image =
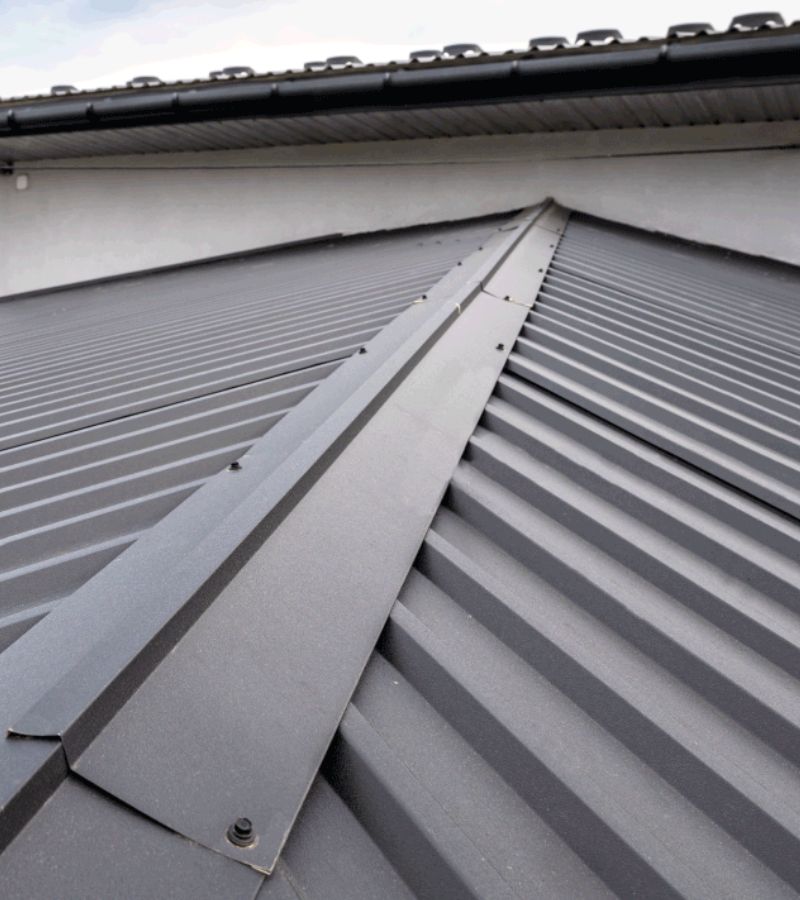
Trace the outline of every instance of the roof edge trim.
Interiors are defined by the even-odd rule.
[[[710,84],[745,86],[772,79],[796,79],[800,73],[800,33],[782,34],[765,33],[685,43],[668,39],[643,47],[617,48],[530,58],[523,56],[502,63],[463,60],[460,64],[425,68],[346,73],[265,81],[237,80],[222,84],[166,90],[151,89],[85,100],[70,96],[23,105],[16,103],[0,108],[0,137],[256,117],[292,116],[346,111],[492,103],[505,100],[620,93],[626,91],[691,89]]]

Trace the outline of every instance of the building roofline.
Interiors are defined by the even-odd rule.
[[[737,87],[796,80],[800,74],[800,26],[687,38],[671,38],[552,50],[439,60],[422,66],[416,63],[255,77],[160,88],[154,87],[12,102],[0,109],[0,137],[125,128],[243,118],[271,118],[324,113],[479,104],[575,96],[599,96],[627,92],[689,90],[713,86]]]

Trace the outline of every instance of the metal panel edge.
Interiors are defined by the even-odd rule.
[[[73,769],[87,780],[191,840],[262,871],[271,872],[454,472],[530,308],[482,290],[419,362],[179,642],[79,756],[68,742],[67,751]],[[556,211],[548,225],[529,227],[497,272],[510,268],[513,294],[520,295],[530,282],[529,261],[544,270],[555,245],[551,226],[564,223],[564,214]],[[241,815],[252,821],[258,838],[245,848],[226,839],[226,828]]]

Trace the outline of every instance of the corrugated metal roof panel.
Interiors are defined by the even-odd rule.
[[[419,897],[703,896],[793,897],[800,882],[797,860],[800,813],[797,728],[798,562],[800,527],[686,465],[508,373],[492,399],[347,715],[317,791],[326,798],[331,784],[345,807],[314,796],[284,855],[287,866],[309,897],[348,897],[344,873],[320,889],[306,846],[331,840],[325,828],[345,828],[350,815],[366,830],[375,858],[373,891],[379,891],[387,861]]]
[[[675,318],[693,308],[709,328],[726,321],[744,349],[753,334],[792,313],[798,272],[574,217],[562,239],[544,287],[466,450],[276,869],[260,888],[259,900],[391,898],[678,897],[797,898],[800,888],[800,521],[711,472],[702,460],[689,461],[617,422],[600,402],[591,406],[538,383],[528,346],[548,356],[546,322],[555,280],[565,257],[581,259],[577,238],[593,232],[607,239],[600,260],[615,260],[614,285],[638,311],[648,302],[635,288],[643,270],[669,295],[654,306]],[[7,890],[25,890],[40,815],[58,824],[51,859],[80,856],[62,827],[74,808],[84,824],[101,812],[83,813],[71,776],[4,854]],[[636,326],[648,340],[657,335],[657,319],[640,319]],[[707,363],[727,372],[710,341]],[[673,338],[675,352],[692,346],[683,333]],[[229,883],[230,896],[246,896],[250,888]],[[744,388],[755,382],[757,371],[745,368]],[[187,897],[195,888],[189,881],[174,892]],[[108,870],[89,874],[104,886]],[[142,823],[129,808],[114,809]]]
[[[0,431],[0,647],[6,645],[52,608],[52,602],[72,592],[213,474],[238,457],[339,364],[480,243],[494,225],[486,221],[274,252],[2,303]]]
[[[698,252],[689,246],[574,217],[559,247],[531,318],[523,332],[512,371],[593,411],[657,445],[796,516],[800,511],[800,366],[800,276],[779,268],[750,271],[718,254]]]
[[[791,311],[799,276],[794,272],[576,218],[568,226],[536,306],[466,452],[349,710],[310,801],[285,851],[285,866],[304,897],[348,897],[349,868],[359,860],[358,896],[375,896],[397,876],[418,897],[796,897],[800,888],[800,684],[800,522],[609,421],[599,403],[589,410],[528,378],[529,360],[547,352],[546,318],[563,263],[607,237],[600,259],[625,249],[629,278],[617,270],[613,282],[635,306],[638,271],[657,266],[648,283],[663,286],[678,272],[663,313],[708,299],[703,321],[723,323],[715,306],[723,298],[729,321],[750,316],[764,329],[775,309]],[[332,832],[354,835],[336,848],[343,858],[323,885],[312,857],[336,840]],[[609,305],[606,324],[623,334],[625,323]],[[745,389],[755,378],[747,367],[739,375]],[[637,325],[647,338],[656,334],[643,319]],[[716,363],[715,344],[708,343],[708,363]],[[677,336],[674,347],[684,352],[690,344]],[[746,344],[750,326],[735,331]]]
[[[29,900],[34,897],[56,897],[73,900],[106,897],[191,897],[197,900],[218,900],[222,897],[250,900],[258,893],[261,878],[257,873],[218,854],[210,853],[166,829],[154,828],[149,821],[119,805],[109,804],[102,794],[78,779],[71,777],[62,783],[37,820],[37,828],[3,854],[4,876],[3,895],[6,900]],[[51,862],[57,856],[60,863],[55,867]]]

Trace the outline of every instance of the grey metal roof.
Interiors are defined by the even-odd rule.
[[[443,53],[382,65],[329,64],[305,70],[254,76],[237,67],[243,75],[170,85],[134,82],[123,88],[83,92],[58,91],[55,97],[12,100],[0,111],[0,147],[7,162],[87,156],[508,133],[789,120],[797,119],[798,23],[784,27],[781,17],[764,13],[763,20],[733,23],[726,33],[691,25],[671,28],[666,37],[621,41],[611,29],[603,36],[586,32],[571,47],[559,39],[532,39],[528,49],[489,54],[454,44]]]
[[[552,382],[540,387],[538,373],[548,355],[548,330],[566,261],[599,259],[628,262],[629,280],[618,271],[614,282],[637,310],[646,309],[646,292],[636,286],[639,265],[681,274],[672,297],[727,294],[738,288],[738,313],[768,320],[769,308],[800,303],[798,274],[575,216],[567,228],[544,286],[457,471],[288,845],[280,877],[266,883],[260,897],[301,896],[305,898],[430,897],[796,897],[800,886],[800,721],[798,691],[800,632],[800,523],[775,509],[614,424],[609,405],[589,404]],[[662,279],[651,277],[649,299],[660,305]],[[622,323],[608,304],[601,309],[609,328]],[[564,315],[582,308],[576,300],[560,305]],[[640,320],[643,340],[656,338]]]
[[[314,900],[373,898],[734,897],[782,898],[800,895],[800,619],[800,522],[794,511],[758,493],[759,469],[735,460],[725,469],[710,438],[705,455],[687,438],[664,442],[662,391],[669,392],[673,437],[698,403],[709,404],[708,423],[724,415],[729,444],[760,448],[738,407],[760,383],[750,344],[763,342],[775,356],[791,336],[800,284],[799,271],[575,216],[563,232],[555,219],[540,218],[493,274],[475,276],[465,312],[458,304],[443,337],[427,343],[419,362],[384,406],[370,407],[368,422],[301,502],[313,519],[271,533],[251,560],[270,547],[279,560],[245,579],[265,610],[286,584],[283,571],[330,557],[341,544],[335,532],[360,505],[366,547],[372,505],[385,518],[393,501],[415,509],[414,477],[431,497],[426,431],[437,432],[410,400],[421,369],[433,372],[461,418],[477,392],[459,380],[471,364],[491,381],[511,350],[376,646],[273,874],[267,877],[177,835],[119,800],[116,785],[101,793],[86,781],[65,731],[0,742],[0,786],[23,784],[32,756],[52,754],[26,795],[42,805],[25,827],[13,802],[0,812],[0,839],[13,838],[0,856],[0,877],[8,897],[136,895],[249,897]],[[26,697],[0,697],[10,727],[41,690],[48,663],[25,662],[37,685],[15,683],[9,658],[37,645],[35,628],[0,658],[0,673]],[[388,543],[381,527],[376,553],[341,559],[340,575],[368,619],[371,579]],[[147,740],[102,733],[99,768],[140,767]],[[415,421],[420,445],[399,459],[364,454],[394,436],[386,414]],[[254,692],[260,705],[273,702],[271,683],[257,688],[244,679],[224,710],[225,729],[238,730]],[[771,435],[791,440],[789,409],[772,401],[793,382],[773,377],[772,399],[762,404]],[[743,360],[733,373],[716,340],[705,339],[703,360],[693,356],[692,329],[724,333]],[[669,343],[680,364],[649,381],[647,366],[663,363],[662,313],[681,325]],[[48,696],[51,706],[70,707],[69,684],[80,687],[98,667],[76,666]],[[157,739],[171,749],[192,727],[193,698],[183,717],[172,712]],[[641,348],[615,396],[606,391],[634,329]],[[353,641],[313,642],[311,653],[346,658],[365,633],[353,625]],[[134,699],[156,718],[175,704],[168,691],[153,695],[152,683]],[[205,645],[193,643],[194,678],[219,662],[207,628]],[[514,345],[495,343],[494,327],[527,316]],[[272,619],[253,628],[237,617],[230,629],[255,642],[273,627]],[[588,380],[588,358],[602,345],[609,361]],[[403,465],[403,490],[393,492],[380,475]],[[445,353],[464,350],[459,378],[441,362]],[[533,309],[525,295],[525,280],[544,279]],[[590,289],[603,294],[599,320],[585,298]],[[556,251],[544,276],[532,255]],[[291,596],[285,598],[308,610],[309,595]],[[354,470],[368,486],[354,497]],[[441,295],[458,303],[452,280]],[[64,605],[42,628],[68,616]],[[318,605],[329,599],[326,585],[318,585]],[[171,658],[192,643],[180,637]],[[239,653],[228,633],[221,646]],[[221,603],[213,618],[225,629]],[[316,688],[299,677],[313,701]],[[695,378],[690,392],[677,378]],[[190,693],[192,678],[175,684]],[[738,386],[722,392],[723,377]]]
[[[493,224],[486,220],[280,250],[0,303],[0,650],[86,581],[213,474],[237,458],[341,363],[490,234]]]
[[[226,856],[263,870],[271,869],[278,819],[287,827],[295,817],[434,512],[445,483],[494,383],[529,306],[497,299],[494,273],[516,246],[541,248],[540,270],[552,254],[552,229],[564,214],[543,215],[540,207],[492,230],[490,238],[380,332],[252,446],[238,472],[220,472],[0,656],[0,716],[9,733],[0,743],[0,845],[10,866],[49,815],[63,823],[81,798],[68,785],[105,782],[104,796],[125,814],[108,823],[113,830],[128,816],[127,803],[207,850],[210,865],[227,866]],[[140,699],[177,665],[193,668],[195,676],[178,682],[192,694],[189,704],[180,702],[181,688],[160,696],[179,707],[158,732],[133,732],[134,741],[146,741],[142,754],[126,745],[124,770],[136,780],[153,763],[151,735],[172,758],[171,769],[131,796],[96,769],[103,756],[84,767],[82,751],[91,750],[135,710]],[[223,840],[230,821],[252,807],[261,841],[241,849]],[[83,897],[107,893],[108,876],[101,867],[75,865],[78,881],[62,887]],[[192,893],[177,869],[166,874],[143,865],[139,869],[155,895]],[[23,881],[2,880],[7,895],[49,890],[33,874]],[[386,494],[379,479],[387,464],[408,489]],[[206,773],[175,759],[175,747],[195,737],[190,750]],[[263,749],[289,743],[289,750],[263,773]],[[153,852],[139,830],[126,849],[131,854]],[[120,882],[116,895],[140,896],[145,882]],[[68,872],[55,861],[63,847],[53,844],[50,869]],[[347,559],[365,560],[371,569],[341,565]],[[71,852],[94,852],[90,845],[72,842]],[[99,831],[103,831],[103,810],[93,806]],[[210,622],[214,636],[209,646],[201,639]],[[352,577],[358,578],[359,600],[353,605]],[[408,465],[415,456],[431,463],[416,469]],[[448,344],[447,358],[426,352]],[[375,503],[381,506],[382,527],[375,527]],[[221,614],[227,641],[212,622]],[[288,798],[282,771],[294,785]],[[80,782],[68,776],[80,766]],[[199,658],[191,647],[199,636]]]
[[[800,278],[795,270],[736,262],[646,235],[574,217],[555,257],[531,323],[524,330],[514,370],[658,446],[797,517],[800,513],[800,302]]]

